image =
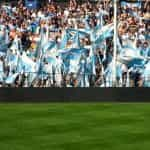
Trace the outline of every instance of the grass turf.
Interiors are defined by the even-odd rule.
[[[2,104],[0,106],[0,150],[148,150],[150,146],[150,104],[6,104],[8,105]]]

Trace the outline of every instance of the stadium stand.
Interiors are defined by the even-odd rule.
[[[109,0],[105,0],[94,2],[87,1],[89,2],[79,4],[76,0],[71,0],[63,5],[61,5],[52,1],[47,1],[46,6],[36,9],[28,9],[24,4],[22,0],[19,0],[16,5],[2,4],[0,6],[0,86],[3,87],[114,87],[150,87],[150,26],[149,22],[150,16],[150,5],[149,1],[118,1],[117,18],[117,56],[115,70],[116,68],[116,77],[115,86],[112,80],[114,75],[113,71],[114,33],[114,12],[113,1]]]

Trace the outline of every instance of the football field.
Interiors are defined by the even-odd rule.
[[[77,103],[62,104],[56,103],[58,104],[0,104],[0,150],[148,150],[150,147],[150,104],[103,104],[101,103],[97,104],[93,104],[85,103],[87,104]]]

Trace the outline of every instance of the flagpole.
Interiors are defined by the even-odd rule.
[[[114,46],[113,50],[114,48],[113,55],[113,71],[112,78],[113,86],[116,87],[116,65],[117,51],[117,0],[114,0],[114,22],[113,20],[114,24],[114,35],[113,40]]]

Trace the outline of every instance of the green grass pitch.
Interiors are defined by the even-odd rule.
[[[150,104],[90,104],[85,104],[0,104],[0,150],[148,150],[150,147]]]

